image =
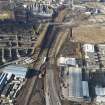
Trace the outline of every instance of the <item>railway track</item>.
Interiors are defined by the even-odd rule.
[[[48,56],[49,50],[51,48],[51,46],[55,38],[55,39],[57,34],[56,34],[56,30],[55,27],[53,25],[49,25],[48,30],[45,36],[45,38],[44,38],[43,42],[42,42],[41,51],[40,51],[39,58],[37,62],[39,61],[39,64],[41,69],[41,68],[42,65],[40,64],[40,62],[42,60],[43,57],[47,57]],[[55,19],[56,22],[58,20],[58,21],[63,21],[63,18],[64,18],[64,11],[61,12],[60,15],[58,16],[58,18]],[[34,105],[31,103],[33,99],[32,97],[34,97],[36,95],[34,94],[34,96],[33,96],[33,94],[31,95],[32,96],[30,100],[30,104],[29,105]],[[42,102],[42,105],[46,104]],[[40,86],[39,86],[39,90],[40,90]],[[39,93],[43,93],[39,91]],[[39,104],[36,104],[36,105],[39,105]],[[41,98],[40,96],[39,98]],[[45,98],[43,97],[43,99]],[[34,100],[36,100],[34,99]],[[34,65],[35,66],[35,65]],[[42,83],[43,84],[43,83]],[[35,90],[35,89],[34,89]],[[44,100],[45,101],[45,100]],[[35,103],[34,104],[35,104]]]
[[[25,86],[24,85],[23,89],[17,99],[18,99],[17,105],[33,105],[33,102],[35,102],[34,105],[41,105],[45,105],[45,103],[43,103],[45,100],[43,90],[44,90],[44,86],[40,86],[45,84],[43,84],[44,82],[42,77],[42,80],[39,79],[38,76],[33,76],[33,77],[28,79]],[[36,61],[34,63],[33,67],[39,69],[39,71],[42,65],[42,60],[45,55],[45,57],[48,56],[49,50],[50,49],[53,42],[56,37],[55,28],[53,25],[49,25],[49,26],[44,39],[42,43],[41,48],[37,48],[41,50],[38,50],[37,55],[35,52],[34,59],[36,59]],[[63,21],[64,15],[65,10],[64,12],[63,10],[55,20],[56,23],[56,21],[60,22]],[[41,97],[42,101],[41,99],[42,102],[39,104],[38,101],[39,101],[37,96],[35,95],[38,94],[39,96],[39,100]],[[40,83],[38,82],[39,80],[40,82]],[[38,93],[37,91],[38,89]]]
[[[45,86],[43,83],[43,77],[41,81],[37,76],[36,78],[35,76],[29,80],[28,81],[26,86],[27,89],[23,92],[25,97],[23,99],[25,103],[23,103],[19,102],[21,103],[17,105],[21,105],[45,105],[45,101],[44,92],[43,94],[44,89],[42,88],[47,88],[43,86]],[[45,36],[43,41],[40,47],[40,49],[36,55],[34,56],[36,60],[34,63],[33,67],[36,68],[41,71],[42,63],[43,63],[42,61],[43,57],[45,57],[49,58],[52,53],[53,49],[52,51],[52,46],[54,43],[55,38],[56,40],[57,35],[56,31],[57,33],[57,31],[54,25],[50,25],[49,24],[48,29]],[[50,79],[51,80],[52,81],[49,81],[47,85],[51,85],[50,84],[52,85],[48,87],[50,92],[50,100],[50,105],[62,105],[59,102],[59,100],[56,91],[54,86],[53,88],[54,83],[55,82]],[[62,11],[59,15],[55,20],[54,22],[59,22],[59,23],[63,21],[65,15],[65,11]],[[52,74],[53,74],[53,70],[50,70],[50,73],[49,73],[48,72],[49,77],[50,78],[50,75],[49,74]],[[51,75],[51,78],[54,79],[53,76],[55,75]],[[50,58],[50,62],[52,60],[54,60]],[[51,92],[52,91],[54,91],[54,94],[52,93]],[[54,99],[55,101],[53,104]],[[56,98],[57,95],[57,100]],[[41,102],[39,103],[40,100]],[[46,70],[48,71],[48,69]],[[37,97],[38,96],[40,97]],[[41,97],[41,100],[40,99]]]
[[[30,86],[32,78],[28,79],[27,78],[25,85],[22,87],[21,92],[17,98],[16,101],[16,105],[24,105],[25,99],[26,94],[27,96],[27,92]],[[24,88],[25,88],[25,89],[24,90]]]

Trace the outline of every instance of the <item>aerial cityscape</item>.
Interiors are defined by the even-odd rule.
[[[105,0],[0,0],[0,105],[105,105]]]

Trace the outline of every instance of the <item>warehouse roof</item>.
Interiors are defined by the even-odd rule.
[[[83,93],[84,98],[85,97],[89,97],[89,92],[88,81],[82,81]]]
[[[82,98],[83,97],[82,84],[82,73],[81,68],[73,67],[69,67],[69,97],[75,97],[80,98],[81,97]]]
[[[105,87],[96,86],[95,89],[96,95],[99,96],[105,96]]]
[[[20,77],[25,78],[27,70],[27,68],[19,66],[14,65],[10,65],[8,66],[3,69],[3,72],[7,73],[11,73],[15,75],[16,77]]]
[[[83,50],[86,52],[94,52],[94,45],[92,44],[84,44],[83,46]]]
[[[58,59],[58,63],[61,67],[61,65],[68,65],[75,66],[76,64],[76,59],[75,58],[65,57],[61,57]]]

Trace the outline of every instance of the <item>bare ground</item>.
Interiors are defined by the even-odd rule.
[[[82,26],[73,28],[73,37],[76,41],[80,42],[95,43],[105,43],[105,26],[101,27],[103,26],[88,25],[84,25],[86,26],[83,25]]]

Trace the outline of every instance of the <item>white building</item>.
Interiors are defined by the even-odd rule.
[[[105,96],[105,86],[104,88],[99,86],[96,86],[95,88],[95,92],[97,96]]]
[[[83,47],[84,52],[94,52],[94,45],[92,44],[84,44]]]
[[[90,101],[89,90],[88,81],[82,81],[82,69],[78,67],[69,67],[69,99],[73,101],[73,100],[78,102],[89,101]]]
[[[95,92],[97,97],[96,98],[96,102],[99,103],[104,103],[105,105],[105,87],[97,86],[95,88]]]
[[[58,60],[58,66],[65,66],[69,65],[72,66],[76,66],[76,59],[74,58],[64,57],[60,57]]]
[[[89,89],[88,82],[86,81],[82,81],[82,86],[83,92],[83,96],[88,98],[89,96]]]

